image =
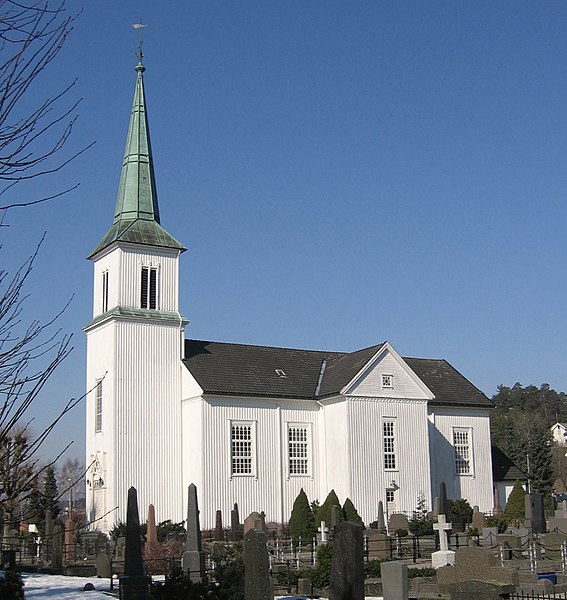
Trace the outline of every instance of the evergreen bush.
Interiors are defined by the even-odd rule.
[[[319,508],[317,512],[317,521],[318,525],[321,521],[325,521],[329,527],[331,523],[331,514],[332,506],[337,506],[339,510],[339,520],[343,520],[342,508],[337,495],[333,488],[328,495],[324,502]]]
[[[508,499],[504,512],[508,521],[512,521],[517,523],[525,519],[525,495],[526,493],[520,481],[516,480],[512,491]]]
[[[317,529],[314,517],[307,497],[302,487],[294,502],[291,515],[287,527],[288,533],[295,541],[300,537],[306,541],[310,541],[316,534]]]
[[[4,571],[4,581],[0,580],[0,598],[3,600],[24,600],[24,596],[23,587],[24,585],[20,574],[12,571]]]
[[[364,529],[364,523],[357,511],[352,501],[348,497],[345,501],[343,508],[343,514],[345,521],[361,525]]]

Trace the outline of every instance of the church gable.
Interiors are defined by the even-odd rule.
[[[429,400],[433,399],[434,395],[397,353],[390,344],[385,343],[380,348],[364,366],[340,392],[345,395],[371,397]]]

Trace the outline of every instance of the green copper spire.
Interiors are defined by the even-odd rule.
[[[178,249],[182,251],[185,249],[178,241],[161,227],[147,116],[143,79],[145,68],[142,63],[142,54],[139,50],[138,55],[139,62],[135,68],[137,75],[135,92],[126,144],[113,224],[89,257],[90,258],[114,242],[119,241]]]

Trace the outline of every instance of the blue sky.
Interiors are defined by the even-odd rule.
[[[166,2],[101,0],[87,3],[63,51],[34,92],[39,97],[79,77],[72,94],[83,99],[68,151],[96,140],[95,146],[55,177],[26,187],[26,194],[55,191],[77,181],[81,187],[64,199],[10,213],[2,230],[4,266],[14,269],[47,230],[47,238],[28,288],[27,317],[46,319],[75,294],[59,325],[74,336],[75,352],[53,377],[35,408],[38,428],[67,398],[84,392],[85,338],[81,330],[92,311],[92,266],[85,258],[111,224],[135,80],[137,34],[130,24],[144,21],[145,82],[162,224],[189,249],[181,258],[181,311],[191,320],[185,335],[200,339],[347,351],[388,340],[404,356],[445,358],[490,397],[499,385],[548,383],[559,391],[567,391],[564,342],[567,338],[565,233],[567,213],[567,2],[550,0],[543,3],[517,1],[312,1]],[[69,439],[76,441],[69,455],[83,457],[83,410],[82,406],[64,421],[44,450],[51,455]],[[68,0],[70,10],[81,4]]]

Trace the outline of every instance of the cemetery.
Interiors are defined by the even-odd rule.
[[[98,531],[76,532],[48,519],[43,538],[31,542],[17,530],[4,529],[2,544],[1,598],[14,598],[21,571],[83,577],[85,590],[102,590],[123,600],[182,598],[204,598],[262,600],[284,597],[354,600],[381,598],[388,600],[430,599],[567,598],[567,506],[565,500],[551,513],[545,511],[541,494],[525,495],[525,516],[505,526],[502,515],[486,515],[474,509],[470,519],[459,519],[453,511],[462,503],[448,500],[442,483],[433,511],[419,515],[385,514],[381,502],[377,505],[377,520],[365,528],[356,518],[356,508],[349,507],[350,517],[340,504],[331,505],[329,521],[320,521],[313,538],[290,537],[290,530],[266,521],[264,512],[253,512],[242,520],[236,503],[225,528],[220,510],[214,530],[201,531],[197,488],[192,483],[187,490],[187,513],[183,531],[171,532],[165,539],[158,534],[154,506],[150,506],[144,528],[140,522],[137,489],[128,490],[127,519],[116,540]]]

